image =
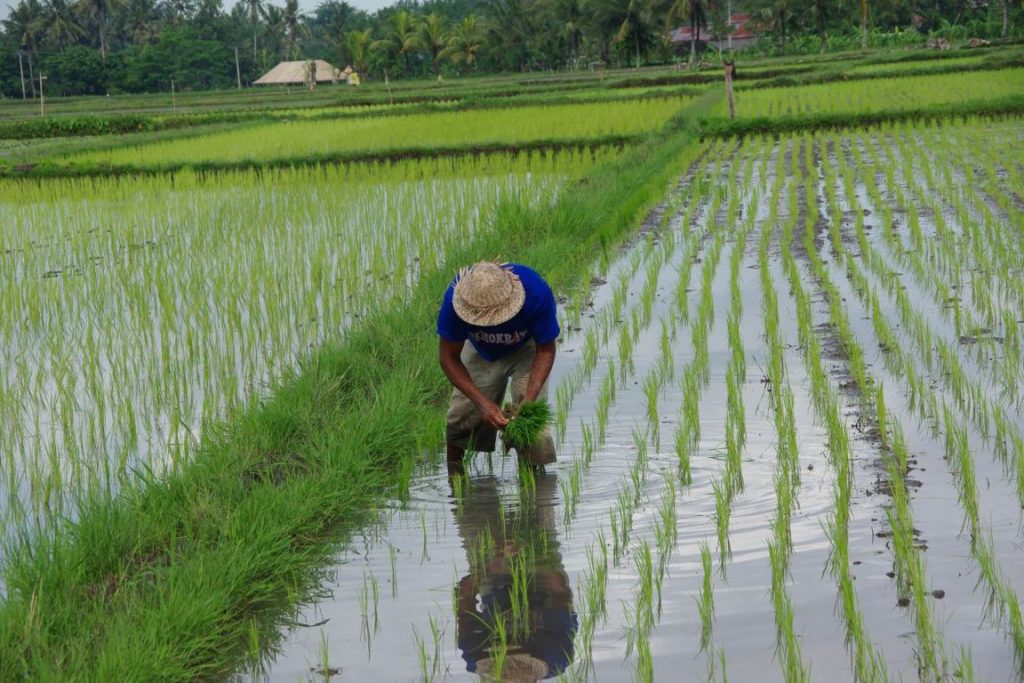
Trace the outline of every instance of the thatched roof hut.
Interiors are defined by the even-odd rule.
[[[316,60],[286,61],[278,64],[260,78],[254,81],[254,85],[276,85],[305,84],[310,81],[309,61],[315,63],[315,79],[317,83],[334,82],[344,78],[334,66],[324,60]]]

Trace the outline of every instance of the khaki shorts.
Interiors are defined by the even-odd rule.
[[[483,359],[469,341],[465,342],[461,355],[461,359],[476,386],[495,403],[502,405],[511,379],[512,400],[515,405],[521,402],[525,394],[535,354],[535,342],[531,340],[518,350],[493,362]],[[483,421],[482,415],[477,406],[458,389],[454,387],[447,416],[446,437],[449,444],[480,452],[494,452],[496,444],[496,430]],[[545,465],[556,461],[554,445],[550,432],[546,429],[538,442],[525,453],[518,454],[534,465]],[[541,388],[540,397],[547,397],[547,382]]]

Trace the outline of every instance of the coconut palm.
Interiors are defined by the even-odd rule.
[[[124,3],[120,0],[78,0],[75,7],[83,14],[94,19],[97,29],[101,57],[105,63],[109,49],[107,29],[111,10],[120,8]]]
[[[265,4],[262,0],[241,0],[248,11],[252,33],[253,61],[257,62],[257,38],[259,21],[264,12]]]
[[[486,29],[483,21],[477,15],[469,14],[453,27],[448,37],[447,45],[439,55],[439,59],[448,59],[455,65],[464,65],[470,70],[475,70],[478,54],[485,44],[486,40]]]
[[[387,34],[385,38],[373,42],[369,47],[373,52],[400,55],[404,62],[404,72],[407,76],[411,71],[410,55],[420,49],[419,37],[414,16],[407,10],[402,9],[393,13],[388,18]]]
[[[58,47],[61,52],[85,33],[73,10],[66,0],[44,0],[42,16],[46,34]]]
[[[651,14],[650,6],[641,0],[593,0],[591,5],[597,24],[606,36],[610,36],[611,44],[634,52],[636,68],[640,66],[641,54],[654,40],[655,34]]]
[[[690,68],[697,68],[697,46],[700,41],[702,28],[708,24],[708,17],[718,9],[716,0],[665,0],[654,5],[657,10],[664,13],[667,28],[671,28],[678,20],[688,21],[691,29],[691,48],[689,60]]]
[[[792,0],[760,0],[760,2],[752,7],[759,21],[765,28],[778,34],[783,52],[785,52],[789,35],[789,31],[793,17]]]
[[[264,59],[269,54],[274,62],[282,56],[282,45],[285,34],[285,13],[282,7],[270,4],[265,4],[262,13],[265,31],[264,50]]]
[[[19,52],[27,52],[28,59],[29,81],[31,88],[32,97],[36,96],[33,68],[34,57],[38,54],[39,46],[43,39],[45,31],[44,10],[39,0],[21,0],[11,11],[7,18],[0,21],[6,34],[15,41]]]
[[[367,61],[368,53],[372,40],[372,28],[368,28],[364,30],[349,31],[345,35],[345,45],[347,56],[358,73],[365,75],[367,70]]]
[[[116,40],[119,36],[122,41],[140,45],[152,44],[159,37],[160,25],[157,0],[125,0],[122,9],[114,15],[112,28]]]
[[[565,47],[565,56],[567,63],[575,67],[578,60],[587,19],[583,0],[552,0],[549,4],[547,10],[559,39]]]
[[[421,47],[431,54],[435,75],[439,75],[441,62],[440,55],[446,46],[447,42],[445,18],[433,11],[420,22],[418,29],[418,42]]]
[[[297,55],[297,46],[300,38],[307,37],[310,35],[308,27],[303,23],[301,15],[303,14],[298,5],[298,0],[286,0],[282,20],[285,42],[289,59],[295,59]]]
[[[32,54],[37,53],[39,45],[44,33],[44,9],[39,0],[21,0],[10,12],[7,18],[0,21],[4,28],[4,33],[14,40],[19,50],[24,50]]]
[[[526,0],[487,0],[487,5],[491,20],[489,24],[488,46],[498,61],[513,67],[519,71],[524,71],[531,60],[531,50],[536,44],[539,32],[535,24],[540,18],[535,8]]]

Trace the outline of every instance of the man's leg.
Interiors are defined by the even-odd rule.
[[[464,470],[463,464],[467,448],[472,447],[475,451],[490,452],[494,450],[496,439],[496,430],[488,424],[484,423],[479,408],[458,389],[453,389],[446,420],[447,460],[450,474],[461,474]],[[471,344],[467,342],[462,351],[461,358],[476,386],[496,403],[500,403],[504,396],[508,379],[508,373],[504,363],[499,362],[491,363],[481,358]]]

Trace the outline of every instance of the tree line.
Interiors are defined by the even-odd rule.
[[[703,38],[724,38],[732,30],[728,13],[747,12],[759,40],[756,50],[769,53],[820,51],[873,45],[921,43],[924,35],[993,38],[1021,35],[1021,0],[680,0],[404,0],[371,14],[340,0],[325,0],[310,12],[301,11],[297,0],[240,0],[228,9],[221,0],[20,0],[0,23],[0,96],[35,97],[40,86],[53,95],[106,94],[235,87],[249,83],[282,59],[324,58],[340,67],[351,65],[369,79],[393,79],[478,73],[571,69],[686,61],[694,66],[705,43],[672,44],[670,30],[686,24]]]

